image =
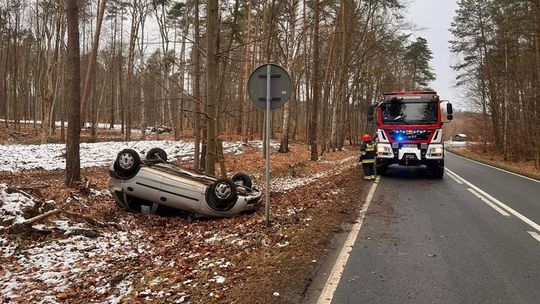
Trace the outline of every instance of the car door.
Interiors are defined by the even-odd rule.
[[[126,194],[134,197],[152,202],[159,202],[159,194],[163,177],[159,171],[148,167],[142,167],[135,177],[125,181],[123,186],[123,190]]]
[[[167,173],[164,173],[161,183],[161,187],[159,195],[160,204],[182,210],[200,213],[201,200],[204,195],[205,186],[200,183],[189,178]]]

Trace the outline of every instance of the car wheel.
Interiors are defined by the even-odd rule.
[[[133,176],[138,170],[141,163],[140,157],[136,151],[131,149],[124,149],[118,153],[116,160],[114,164],[114,170],[117,175],[123,178],[127,179]]]
[[[231,180],[222,178],[215,181],[208,189],[206,195],[207,202],[210,207],[218,211],[226,211],[232,209],[232,208],[236,202],[237,198],[236,184]]]
[[[235,184],[238,184],[247,188],[252,188],[253,185],[252,180],[250,176],[244,173],[237,173],[233,175],[231,179]]]
[[[150,161],[158,161],[167,162],[167,155],[166,151],[160,148],[153,148],[149,150],[146,155],[146,159]]]

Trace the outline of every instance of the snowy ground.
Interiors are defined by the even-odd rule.
[[[81,143],[80,147],[81,159],[81,168],[106,165],[110,164],[121,150],[127,148],[136,149],[143,158],[145,154],[150,148],[158,147],[164,149],[167,153],[170,160],[180,159],[183,160],[188,160],[193,158],[194,146],[193,142],[177,141],[139,141],[135,142],[113,142]],[[0,171],[8,171],[13,172],[28,169],[43,169],[48,170],[61,169],[65,169],[65,144],[42,144],[40,145],[0,145]],[[234,142],[224,142],[224,153],[242,154],[245,147],[250,146],[257,147],[261,146],[261,141],[255,141],[246,144],[240,141]],[[272,142],[272,148],[278,145]]]
[[[97,128],[102,129],[111,129],[109,123],[97,123]],[[19,123],[24,124],[34,124],[34,120],[20,120]],[[119,124],[114,124],[112,129],[120,130],[122,126]],[[55,126],[57,127],[61,127],[62,122],[60,121],[55,121]],[[91,127],[91,123],[85,123],[85,128],[87,128]],[[36,125],[41,125],[42,121],[40,120],[35,121]],[[11,123],[15,123],[15,120],[10,120],[7,122]],[[63,125],[67,127],[68,123],[66,120]],[[0,119],[0,122],[5,122],[5,119]]]
[[[97,299],[101,303],[121,303],[127,298],[135,296],[142,301],[149,302],[183,303],[190,302],[190,295],[201,286],[212,291],[207,296],[212,297],[223,291],[234,275],[229,269],[235,269],[227,257],[215,251],[211,256],[207,249],[231,248],[242,252],[261,242],[265,247],[272,243],[259,231],[254,231],[244,223],[245,219],[240,218],[228,229],[223,230],[222,223],[215,225],[211,222],[194,224],[176,231],[173,238],[156,249],[154,236],[144,231],[144,225],[130,231],[105,231],[97,238],[74,236],[42,242],[20,242],[0,232],[0,301],[7,299],[7,303],[62,303],[74,296]],[[327,177],[339,174],[356,163],[356,156],[335,160],[321,160],[325,171],[305,176],[276,178],[272,182],[272,191],[289,191]],[[55,169],[64,167],[62,153],[65,145],[20,146],[20,153],[26,156],[24,169],[40,167],[47,169]],[[82,159],[83,166],[96,166],[110,163],[121,149],[131,147],[132,143],[106,143],[84,144]],[[138,142],[133,148],[143,154],[150,148],[158,146],[164,148],[170,156],[175,158],[192,157],[194,144],[182,142],[147,142]],[[8,215],[7,210],[21,222],[21,208],[32,203],[31,198],[5,192],[7,185],[0,185],[0,201],[8,202],[4,213],[0,212],[0,220]],[[185,275],[186,279],[179,282],[163,282],[170,277],[158,275],[149,276],[148,269],[160,274],[160,269],[169,271],[173,269]],[[23,170],[20,162],[10,161],[16,165],[8,166],[5,147],[0,146],[0,170]],[[54,221],[53,225],[64,229],[83,228],[80,223],[62,219]],[[246,146],[240,142],[225,143],[225,151],[241,155]],[[302,218],[305,207],[297,206],[286,209],[287,215]],[[276,247],[285,247],[290,245],[287,239],[275,241]],[[99,196],[107,194],[103,191],[91,191],[92,195]],[[261,142],[250,142],[248,146],[261,147]],[[40,157],[30,158],[32,152],[39,152]],[[154,265],[150,268],[138,268],[137,265]],[[311,217],[301,219],[308,225]],[[169,286],[167,290],[159,289],[164,284]],[[189,263],[189,268],[184,268]]]
[[[333,176],[339,174],[345,170],[349,168],[355,163],[351,160],[358,158],[356,156],[352,156],[341,160],[333,161],[321,161],[325,163],[332,165],[333,169],[327,171],[319,172],[313,175],[302,177],[292,177],[288,176],[274,179],[271,181],[271,185],[272,191],[277,191],[284,192],[292,190],[296,188],[310,183],[322,178],[329,176]]]

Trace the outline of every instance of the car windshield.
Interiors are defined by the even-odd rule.
[[[433,124],[437,123],[438,111],[438,102],[411,102],[393,101],[381,104],[382,118],[383,123],[391,125],[394,124]]]

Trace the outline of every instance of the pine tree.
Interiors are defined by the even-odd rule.
[[[435,75],[429,63],[433,57],[428,45],[427,40],[421,37],[418,37],[415,42],[406,47],[404,59],[405,60],[410,77],[410,89],[415,89],[421,87],[427,87],[430,82],[436,79]]]

